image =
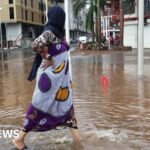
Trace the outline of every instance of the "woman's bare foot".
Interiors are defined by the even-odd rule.
[[[78,129],[76,129],[70,128],[70,130],[71,132],[75,143],[80,143],[81,141],[81,139]]]
[[[23,141],[19,139],[13,139],[12,142],[14,144],[17,149],[22,150],[25,146],[24,141]]]
[[[12,140],[12,142],[15,146],[17,148],[20,150],[21,150],[25,148],[25,144],[24,141],[25,137],[27,134],[27,133],[21,130],[20,129],[19,136],[17,138]]]

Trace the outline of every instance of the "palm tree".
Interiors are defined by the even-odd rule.
[[[80,10],[84,8],[89,2],[89,0],[74,0],[73,3],[74,16],[77,17],[78,17]]]
[[[97,7],[96,16],[97,20],[96,18],[97,22],[97,33],[96,31],[97,35],[97,42],[100,43],[101,41],[101,10],[105,9],[104,8],[105,2],[105,0],[96,0],[96,7],[97,5],[96,9]]]
[[[90,3],[88,4],[90,4],[88,12],[86,18],[86,30],[88,30],[92,32],[93,36],[93,42],[94,40],[94,15],[96,11],[95,7],[95,3],[94,2],[96,1],[90,0]]]
[[[77,20],[77,30],[79,30],[79,26],[80,22],[79,23],[80,19],[79,13],[81,10],[81,9],[85,8],[88,3],[88,1],[86,0],[74,0],[73,3],[73,7],[74,15]]]
[[[101,20],[100,9],[102,9],[105,3],[105,0],[74,0],[73,5],[74,11],[74,15],[76,18],[78,23],[78,17],[80,10],[84,8],[88,3],[89,7],[86,19],[86,30],[88,30],[92,32],[93,36],[93,42],[94,40],[94,19],[95,21],[94,17],[95,15],[96,21],[95,25],[96,27],[97,32],[96,30],[97,37],[96,35],[98,42],[100,42],[101,25]]]

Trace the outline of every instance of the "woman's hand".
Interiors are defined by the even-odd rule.
[[[44,69],[48,68],[48,67],[53,65],[53,60],[51,59],[52,60],[44,59],[43,58],[40,68],[44,68]]]

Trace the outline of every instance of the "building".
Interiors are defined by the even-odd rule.
[[[30,45],[31,41],[41,33],[43,29],[43,25],[45,24],[47,19],[46,16],[49,7],[56,4],[64,8],[64,0],[0,0],[0,18],[2,30],[2,39],[3,43],[2,45],[3,47],[14,46],[26,46]],[[72,1],[74,0],[69,0],[69,9],[70,15],[69,13],[70,21],[70,34],[72,39],[80,35],[86,34],[85,29],[85,24],[84,20],[85,16],[84,10],[80,13],[82,14],[80,18],[79,19],[79,27],[77,24],[76,18],[74,17],[73,12],[73,8]]]
[[[125,3],[124,2],[124,10],[125,16],[124,15],[125,20],[124,31],[124,44],[125,46],[129,46],[129,45],[133,47],[133,48],[137,48],[138,34],[138,0],[131,0],[133,1],[129,1]],[[150,37],[149,39],[150,31],[150,0],[144,0],[144,47],[146,48],[150,48]],[[126,9],[125,8],[127,8],[126,6],[129,4],[130,8]]]
[[[123,2],[124,20],[124,46],[132,46],[133,48],[137,48],[138,34],[138,0],[125,0],[121,2]],[[119,24],[120,6],[119,0],[109,0],[107,4],[104,8],[104,16],[110,16],[110,24],[116,28]],[[146,48],[150,48],[150,37],[149,39],[150,31],[150,0],[144,0],[144,47]],[[119,32],[118,30],[117,28],[117,32]]]
[[[3,45],[4,46],[8,46],[8,42],[15,46],[16,45],[20,46],[24,40],[25,42],[29,44],[31,39],[34,39],[42,30],[41,26],[44,24],[45,24],[46,19],[45,10],[46,5],[45,4],[45,0],[0,0],[0,17],[2,24]],[[50,5],[50,1],[48,1],[48,5]]]

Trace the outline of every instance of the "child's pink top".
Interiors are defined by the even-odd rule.
[[[80,47],[80,49],[83,49],[83,44],[81,42]]]

